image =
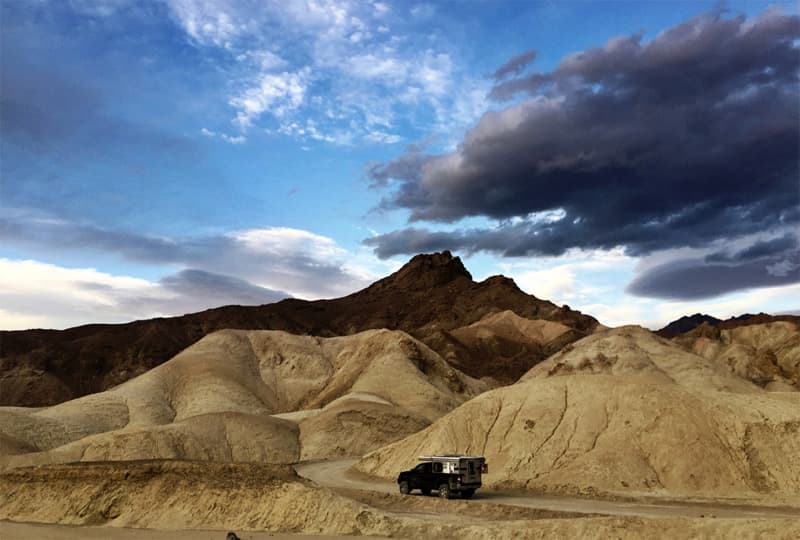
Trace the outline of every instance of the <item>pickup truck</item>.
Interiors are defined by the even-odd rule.
[[[440,498],[450,499],[457,494],[468,500],[482,484],[481,474],[489,471],[484,457],[458,454],[440,454],[428,456],[419,456],[420,463],[412,469],[400,473],[397,480],[401,494],[408,494],[415,489],[419,489],[423,495],[428,495],[436,489]]]

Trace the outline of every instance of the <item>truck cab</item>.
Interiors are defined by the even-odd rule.
[[[419,489],[424,495],[428,495],[435,490],[441,498],[449,499],[457,495],[467,499],[473,496],[476,490],[482,486],[482,473],[489,472],[484,456],[469,456],[461,454],[438,454],[440,455],[419,456],[420,463],[412,469],[401,472],[397,479],[401,494],[408,494],[415,489]]]

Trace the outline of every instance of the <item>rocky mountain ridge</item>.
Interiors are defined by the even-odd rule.
[[[93,324],[62,330],[0,331],[0,405],[45,406],[108,389],[159,365],[211,332],[223,329],[261,330],[282,330],[290,333],[326,337],[349,335],[365,330],[383,328],[404,331],[427,344],[463,372],[474,377],[490,377],[502,383],[511,383],[553,351],[526,345],[509,350],[482,341],[480,349],[471,349],[449,335],[450,331],[476,323],[486,316],[508,310],[523,318],[556,322],[572,329],[566,341],[573,341],[592,332],[600,324],[592,317],[525,293],[509,278],[498,275],[476,283],[459,258],[446,251],[440,253],[417,255],[396,272],[360,291],[338,299],[310,301],[291,299],[260,306],[227,306],[177,317],[159,318],[122,324]],[[482,353],[488,347],[499,355],[490,358]]]

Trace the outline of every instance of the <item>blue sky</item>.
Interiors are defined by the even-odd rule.
[[[613,237],[586,243],[573,238],[548,248],[519,241],[551,223],[588,222],[562,192],[551,205],[452,203],[469,179],[433,175],[434,164],[492,153],[501,136],[491,127],[529,113],[546,99],[565,109],[575,95],[527,88],[530,73],[552,74],[551,86],[560,89],[570,54],[597,49],[610,57],[617,36],[627,36],[639,51],[661,38],[666,48],[694,38],[670,28],[710,34],[735,20],[744,50],[783,44],[795,84],[799,59],[796,8],[792,3],[728,2],[404,2],[176,0],[153,2],[117,0],[2,2],[2,150],[0,197],[0,328],[64,327],[91,322],[115,322],[189,312],[228,303],[257,304],[288,296],[315,298],[344,295],[397,268],[419,247],[452,248],[479,280],[499,272],[513,277],[525,291],[586,311],[607,324],[641,323],[655,328],[683,314],[704,311],[723,318],[747,311],[799,311],[796,198],[776,211],[779,217],[739,229],[701,222],[702,233],[662,243]],[[775,172],[742,180],[778,194],[796,168],[797,156],[763,155],[776,163]],[[721,58],[729,73],[728,97],[764,93],[789,79],[781,78],[730,90],[738,81],[735,62]],[[676,202],[659,217],[630,217],[641,226],[672,219],[680,208],[714,203],[708,198]],[[501,173],[481,175],[482,194],[497,186],[515,194]],[[724,55],[699,38],[691,52],[707,62]],[[687,275],[706,276],[708,294],[682,287]],[[537,151],[535,147],[508,149],[491,157],[500,162]],[[777,71],[766,55],[752,61],[769,77]],[[713,273],[721,268],[731,278],[724,287],[713,288]],[[710,133],[708,148],[734,146]],[[705,91],[699,87],[683,103],[699,102]],[[588,82],[598,96],[607,91],[602,82]],[[604,124],[613,138],[618,123]],[[790,106],[774,115],[797,114]],[[598,202],[610,194],[597,187]]]

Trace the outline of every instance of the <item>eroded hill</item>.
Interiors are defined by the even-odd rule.
[[[691,331],[677,336],[673,340],[687,349],[768,390],[785,391],[800,391],[800,321],[786,320],[780,320],[771,322],[728,327],[703,324]]]
[[[624,495],[643,494],[690,497],[743,498],[776,497],[796,502],[800,488],[800,462],[788,457],[800,455],[800,393],[766,391],[715,362],[696,355],[639,327],[625,327],[596,333],[569,346],[529,371],[518,383],[486,392],[456,409],[422,431],[363,457],[358,466],[361,471],[389,478],[399,466],[411,466],[418,455],[446,451],[486,455],[491,467],[486,479],[487,484],[548,492]]]
[[[210,334],[169,361],[113,389],[41,409],[0,407],[0,464],[9,467],[56,462],[179,459],[280,463],[341,455],[359,455],[417,431],[487,388],[485,384],[456,371],[424,344],[399,331],[375,330],[338,338],[299,336],[277,331],[245,331],[227,330]]]

